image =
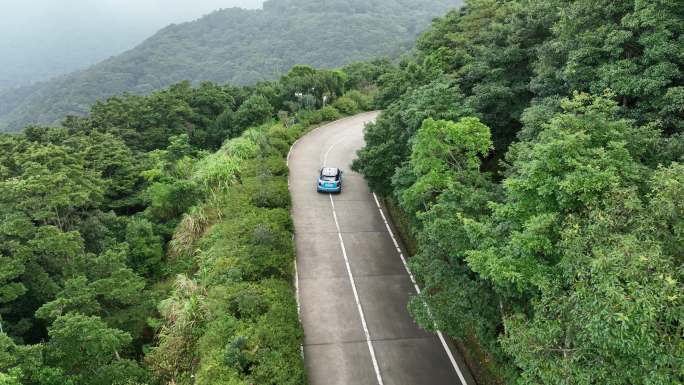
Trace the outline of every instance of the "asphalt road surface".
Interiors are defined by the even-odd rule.
[[[456,353],[440,335],[420,330],[407,311],[407,302],[416,289],[403,261],[405,254],[380,205],[368,188],[362,176],[351,171],[350,165],[356,153],[363,145],[363,128],[366,122],[374,120],[378,113],[366,113],[338,121],[311,132],[295,144],[289,157],[290,176],[297,255],[297,282],[301,318],[305,333],[304,354],[310,385],[360,385],[473,384],[472,380]],[[340,167],[344,172],[343,193],[335,195],[316,193],[316,179],[321,166]]]

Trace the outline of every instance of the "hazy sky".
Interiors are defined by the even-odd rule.
[[[133,47],[161,28],[169,24],[193,20],[216,9],[237,6],[245,8],[259,8],[264,0],[0,0],[0,87],[36,80],[84,67]]]

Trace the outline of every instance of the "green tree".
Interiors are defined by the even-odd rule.
[[[369,124],[365,132],[366,147],[359,151],[358,159],[354,161],[352,167],[363,174],[373,190],[384,195],[390,195],[391,189],[391,180],[398,166],[408,159],[410,155],[410,140],[426,118],[449,120],[456,120],[461,117],[473,115],[472,110],[464,106],[463,96],[455,84],[443,78],[418,88],[391,105],[378,119],[375,123]]]
[[[54,225],[63,230],[69,229],[77,219],[79,212],[93,208],[102,203],[103,184],[97,173],[85,167],[82,159],[70,153],[62,147],[50,144],[29,143],[20,151],[14,152],[12,161],[16,167],[14,175],[10,178],[3,179],[0,183],[0,207],[21,211],[38,223]]]
[[[75,385],[73,379],[67,376],[58,368],[48,366],[44,359],[45,346],[40,344],[30,345],[21,345],[17,344],[8,336],[0,331],[0,379],[8,384],[17,385],[21,384],[54,385]]]
[[[126,241],[130,247],[129,258],[127,265],[131,267],[138,273],[145,276],[149,276],[158,273],[162,263],[163,253],[162,240],[156,232],[152,223],[142,218],[132,218],[128,223],[126,229]]]
[[[235,112],[227,108],[224,112],[219,115],[211,125],[209,130],[210,136],[208,140],[213,148],[220,148],[225,140],[237,137],[241,134],[241,128],[237,125]]]
[[[426,329],[432,330],[435,326],[453,336],[463,339],[475,337],[490,354],[498,354],[497,359],[502,359],[503,354],[497,346],[498,329],[502,325],[498,316],[499,297],[491,285],[477,276],[468,266],[465,261],[466,252],[474,247],[463,224],[468,219],[479,218],[488,214],[487,203],[497,197],[497,188],[489,176],[480,172],[481,160],[492,148],[490,129],[474,118],[463,118],[457,122],[425,120],[413,139],[410,161],[397,172],[393,181],[395,194],[403,210],[412,219],[414,233],[417,239],[419,251],[411,260],[411,268],[423,287],[421,294],[412,298],[409,308],[419,324]]]
[[[453,186],[457,182],[457,178],[467,178],[473,175],[479,177],[480,157],[486,155],[492,148],[491,138],[489,129],[475,118],[464,118],[455,123],[447,121],[436,121],[430,118],[424,121],[414,138],[409,165],[411,173],[415,176],[415,180],[411,186],[400,191],[399,200],[406,212],[413,213],[429,211],[431,205],[441,192]]]
[[[249,97],[238,109],[235,116],[235,120],[238,126],[243,130],[249,127],[260,125],[272,119],[274,111],[268,100],[263,96],[256,94]]]
[[[554,26],[552,38],[548,40],[540,51],[541,55],[535,66],[537,74],[532,84],[535,92],[542,97],[579,91],[601,94],[606,89],[612,89],[625,115],[641,123],[657,120],[667,134],[681,132],[682,110],[675,107],[682,96],[683,77],[681,71],[684,58],[674,53],[680,50],[681,44],[680,36],[684,30],[684,7],[679,0],[663,0],[648,2],[623,1],[570,2],[563,7],[559,20]]]
[[[69,147],[73,146],[83,159],[85,168],[97,172],[103,181],[103,191],[105,207],[110,207],[115,210],[130,204],[128,198],[138,192],[141,179],[139,174],[141,170],[139,160],[122,140],[110,133],[94,132],[85,137],[79,136],[72,136],[66,143]]]
[[[380,77],[392,70],[392,65],[389,59],[385,58],[364,62],[356,62],[348,64],[341,69],[346,74],[347,81],[346,79],[345,89],[350,90],[367,90],[375,87]]]
[[[20,282],[18,280],[25,272],[25,266],[19,258],[14,259],[0,255],[0,263],[3,267],[2,271],[0,271],[0,304],[5,304],[15,300],[26,292],[26,287]]]
[[[58,317],[49,329],[50,341],[47,346],[47,354],[50,361],[77,379],[77,382],[82,384],[91,383],[89,379],[99,379],[98,384],[113,384],[139,380],[141,376],[141,372],[136,364],[121,358],[121,353],[131,341],[131,336],[125,332],[107,327],[107,325],[97,317],[72,314]],[[108,378],[99,375],[102,371],[115,375]],[[111,370],[115,367],[119,370]]]
[[[145,281],[127,265],[129,250],[128,244],[121,244],[114,248],[106,251],[100,255],[82,254],[76,257],[67,270],[71,271],[72,276],[66,279],[60,292],[56,294],[55,299],[46,303],[36,311],[36,316],[50,321],[71,312],[75,312],[86,315],[95,315],[100,316],[106,321],[120,328],[125,328],[139,320],[131,319],[118,320],[117,314],[130,307],[140,304],[143,300],[139,295],[145,286]]]
[[[557,115],[534,142],[521,142],[510,174],[504,182],[505,200],[494,205],[492,218],[466,223],[476,249],[466,253],[469,266],[483,277],[491,281],[501,293],[508,293],[509,302],[502,345],[522,369],[521,383],[603,383],[607,384],[638,383],[673,383],[681,380],[676,357],[681,357],[682,345],[674,338],[681,315],[681,278],[671,255],[664,254],[662,246],[654,235],[649,212],[643,209],[648,198],[639,192],[646,189],[652,171],[639,163],[652,134],[648,129],[636,127],[630,121],[616,119],[617,106],[608,99],[579,95],[563,102],[564,112]],[[650,362],[654,372],[643,372],[639,362]]]

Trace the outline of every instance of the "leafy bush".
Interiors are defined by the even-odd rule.
[[[322,122],[323,120],[322,114],[318,111],[302,110],[297,115],[297,120],[302,124],[306,126],[318,124]]]
[[[243,163],[241,171],[243,177],[270,176],[287,176],[289,171],[286,162],[284,161],[282,153],[278,150],[277,154],[272,155],[265,158],[259,158]]]
[[[229,157],[233,159],[243,160],[248,159],[255,157],[258,153],[259,149],[257,145],[252,141],[247,138],[241,137],[242,138],[237,138],[228,142],[222,147],[222,151]]]
[[[373,97],[367,94],[361,92],[357,90],[348,91],[344,96],[354,101],[360,110],[367,111],[371,109],[373,105]]]
[[[186,250],[194,243],[199,273],[195,282],[176,287],[177,295],[169,301],[166,310],[181,307],[197,308],[198,324],[193,326],[196,340],[180,327],[161,331],[163,340],[175,344],[184,341],[191,350],[179,350],[175,345],[163,344],[150,356],[156,368],[170,358],[192,360],[196,357],[197,367],[177,366],[182,373],[195,372],[195,384],[214,384],[218,381],[227,384],[259,383],[264,384],[301,384],[304,380],[304,370],[299,348],[303,337],[291,284],[293,272],[294,247],[292,240],[293,225],[289,214],[290,198],[286,177],[287,167],[283,158],[297,134],[301,132],[301,126],[289,129],[276,125],[248,129],[241,137],[226,142],[220,151],[205,158],[197,164],[193,178],[211,194],[205,194],[213,200],[207,200],[184,219],[172,243]],[[213,210],[210,206],[215,207],[222,213],[210,215],[213,222],[209,227],[202,218]],[[183,291],[207,295],[183,296]],[[160,371],[162,378],[173,366]],[[218,183],[218,178],[224,178],[231,183]],[[175,325],[175,321],[167,318],[166,322]],[[201,239],[194,236],[201,230]]]
[[[295,140],[296,132],[290,130],[279,124],[272,126],[268,131],[266,136],[270,139],[279,139],[291,143]]]
[[[146,191],[146,195],[149,206],[147,210],[152,217],[162,221],[166,221],[174,219],[178,217],[195,203],[198,197],[197,187],[194,183],[184,180],[175,180],[168,182],[157,182],[150,186]],[[218,177],[213,178],[218,180]]]
[[[258,94],[253,94],[240,106],[235,115],[235,119],[237,123],[243,130],[249,127],[260,125],[269,121],[273,118],[273,108],[266,97]]]
[[[325,121],[331,121],[339,119],[341,116],[340,112],[334,107],[330,106],[327,106],[321,109],[321,116],[324,122]]]
[[[135,217],[128,221],[126,229],[126,241],[130,247],[129,256],[129,265],[141,275],[149,275],[159,270],[162,261],[163,255],[162,239],[156,234],[152,223],[143,218]]]
[[[191,179],[208,192],[213,192],[232,184],[236,182],[239,168],[239,161],[220,151],[206,157],[199,162],[195,173]],[[247,146],[248,151],[253,151],[253,147]],[[236,150],[244,148],[241,146],[236,146]]]
[[[272,152],[274,152],[281,157],[283,157],[287,155],[291,147],[291,144],[287,141],[282,139],[276,138],[271,138],[269,141]]]
[[[346,96],[342,96],[336,100],[333,104],[334,107],[341,112],[347,115],[351,115],[357,113],[359,110],[359,106],[355,100],[350,97]]]
[[[303,337],[299,324],[296,304],[292,287],[285,281],[268,279],[253,283],[238,283],[213,288],[208,295],[210,312],[219,316],[207,325],[206,332],[199,342],[201,354],[200,359],[204,362],[197,374],[198,384],[215,383],[218,373],[222,373],[221,379],[234,381],[239,378],[243,381],[234,383],[285,384],[298,385],[304,383],[305,374],[299,346]]]
[[[249,192],[251,199],[251,203],[255,206],[261,208],[288,208],[290,205],[290,196],[286,178],[276,178],[262,175],[244,181],[245,186]]]

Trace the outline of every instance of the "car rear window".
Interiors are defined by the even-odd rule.
[[[338,169],[334,168],[324,168],[321,172],[321,176],[324,177],[336,177],[338,174]]]

